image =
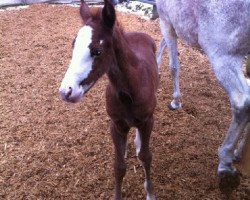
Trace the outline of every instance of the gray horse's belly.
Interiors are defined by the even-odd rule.
[[[190,46],[198,48],[200,48],[200,46],[198,38],[198,33],[194,31],[188,30],[190,31],[183,32],[183,30],[179,31],[177,30],[179,29],[175,30],[178,37],[179,38],[185,43],[189,45]]]

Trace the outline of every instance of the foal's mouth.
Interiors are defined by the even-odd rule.
[[[79,89],[75,88],[75,89],[71,87],[69,87],[69,89],[65,91],[66,90],[61,90],[61,91],[59,90],[61,96],[63,100],[69,103],[78,103],[88,91],[92,88],[96,81],[94,81],[89,84],[83,84],[85,85],[80,84],[78,88]]]
[[[84,81],[82,81],[80,85],[81,86],[83,90],[83,94],[86,94],[93,86],[96,82],[97,81],[94,81],[89,84],[84,84]]]

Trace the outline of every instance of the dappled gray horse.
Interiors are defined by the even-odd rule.
[[[163,50],[167,46],[169,50],[169,63],[174,84],[174,88],[173,99],[170,105],[171,110],[181,108],[181,97],[179,85],[179,70],[180,66],[178,58],[177,41],[177,36],[190,45],[201,49],[207,54],[216,76],[219,82],[228,94],[230,100],[232,112],[232,120],[227,134],[223,143],[219,149],[219,160],[218,173],[220,180],[220,188],[224,191],[231,190],[239,185],[239,175],[232,164],[235,159],[240,159],[244,145],[244,141],[240,144],[238,149],[236,149],[240,136],[242,135],[250,119],[250,88],[243,73],[242,68],[244,58],[250,50],[250,0],[229,0],[225,1],[213,0],[167,0],[156,0],[156,3],[160,19],[160,26],[164,38],[161,42],[158,57],[158,63],[160,63]]]

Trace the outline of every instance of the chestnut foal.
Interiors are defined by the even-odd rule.
[[[149,147],[150,137],[153,125],[153,114],[156,104],[156,92],[158,84],[158,70],[155,56],[156,46],[153,39],[146,34],[137,32],[125,33],[117,21],[114,6],[107,0],[105,0],[104,8],[89,8],[86,3],[82,0],[80,10],[81,16],[85,24],[79,31],[74,41],[74,48],[71,62],[60,87],[60,92],[62,99],[68,102],[78,102],[103,74],[107,73],[109,80],[106,92],[106,106],[107,112],[111,119],[111,133],[114,145],[115,153],[114,169],[115,181],[115,199],[118,200],[122,199],[121,189],[123,177],[125,176],[126,168],[125,155],[126,151],[127,135],[131,127],[137,127],[135,142],[137,155],[145,171],[145,182],[144,186],[147,193],[147,200],[155,200],[153,189],[150,176],[150,169],[152,157]]]

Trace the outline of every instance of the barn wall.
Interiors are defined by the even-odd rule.
[[[79,0],[1,0],[0,3],[0,7],[9,6],[21,5],[37,3],[68,3],[66,4],[73,3],[78,3],[81,1]]]
[[[56,3],[69,4],[80,3],[80,0],[0,0],[0,7],[13,6],[19,5],[23,5],[37,3]],[[87,2],[91,4],[98,4],[104,1],[102,0],[84,0]],[[155,5],[155,0],[137,0],[137,1],[150,4],[153,5]],[[132,0],[128,0],[126,1],[130,1]]]

